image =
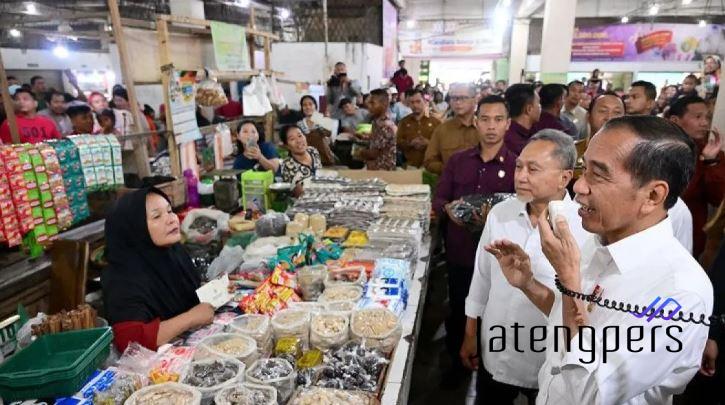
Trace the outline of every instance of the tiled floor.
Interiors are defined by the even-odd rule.
[[[453,391],[442,390],[439,386],[442,374],[449,366],[450,360],[445,349],[444,337],[445,333],[444,320],[448,312],[446,271],[445,264],[441,263],[431,269],[425,306],[423,315],[423,319],[414,361],[411,387],[409,395],[409,405],[474,405],[476,396],[475,381],[475,373],[472,374],[470,380],[463,381],[457,389]],[[522,395],[515,403],[519,404],[527,404]]]
[[[475,399],[475,385],[469,390],[469,382],[462,382],[456,391],[446,391],[439,388],[442,373],[449,366],[450,361],[446,352],[444,342],[445,330],[443,322],[448,312],[446,270],[444,263],[431,269],[425,306],[423,315],[423,319],[415,356],[409,400],[410,405],[444,404],[448,405],[459,404],[473,404]],[[470,390],[473,394],[469,395]]]

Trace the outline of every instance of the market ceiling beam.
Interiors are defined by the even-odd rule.
[[[516,18],[528,18],[541,10],[545,3],[545,0],[523,0],[520,5],[516,14]]]
[[[131,111],[134,121],[134,129],[136,133],[142,133],[141,119],[141,115],[139,111],[134,82],[131,69],[129,63],[128,54],[119,11],[118,7],[117,0],[108,0],[108,6],[111,18],[112,27],[115,34],[114,38],[117,45],[120,60],[121,64],[122,78],[125,83],[129,98],[129,103],[131,107]],[[148,160],[148,154],[145,143],[134,145],[134,156],[136,161],[138,173],[141,178],[146,177],[150,175],[150,168]]]
[[[53,30],[48,30],[28,28],[22,28],[22,32],[50,37],[77,38],[89,39],[96,40],[100,40],[109,39],[108,35],[102,31],[73,31],[64,33]]]

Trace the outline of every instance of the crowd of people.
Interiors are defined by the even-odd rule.
[[[324,98],[301,97],[298,115],[290,109],[279,115],[288,122],[280,136],[291,155],[279,165],[284,181],[298,183],[323,166],[341,164],[339,143],[355,142],[351,156],[372,171],[419,167],[439,176],[433,200],[447,271],[449,315],[446,321],[446,344],[451,366],[440,385],[450,389],[466,382],[471,369],[476,369],[479,403],[507,404],[522,394],[532,403],[669,403],[691,383],[687,394],[698,404],[717,399],[725,362],[716,349],[723,344],[721,325],[706,326],[656,317],[643,321],[640,314],[653,299],[672,299],[694,316],[708,316],[724,306],[725,284],[716,270],[725,268],[725,244],[713,247],[704,230],[714,208],[722,216],[725,193],[725,162],[720,131],[710,127],[719,84],[719,60],[712,58],[703,76],[687,75],[681,85],[658,89],[650,82],[637,80],[625,91],[605,87],[598,70],[590,78],[563,83],[453,83],[446,89],[413,83],[402,61],[389,86],[364,94],[342,62],[336,64]],[[513,192],[517,196],[474,218],[475,232],[455,214],[454,207],[464,196]],[[631,304],[635,311],[615,311],[572,297],[577,294]],[[552,344],[561,331],[556,326],[565,327],[573,347],[565,351]],[[524,329],[515,337],[497,332],[512,325]],[[551,201],[561,202],[555,219],[548,209]],[[679,344],[674,351],[668,344],[671,333]],[[632,349],[632,330],[636,330],[636,348]],[[581,361],[588,354],[593,361]]]
[[[688,74],[680,84],[657,89],[651,82],[636,80],[627,90],[606,88],[597,69],[587,79],[561,83],[452,83],[447,89],[413,81],[402,60],[389,86],[364,94],[358,81],[349,77],[345,63],[337,62],[323,98],[304,95],[298,109],[280,110],[280,143],[289,154],[282,160],[274,143],[254,121],[243,120],[237,127],[234,168],[272,170],[301,193],[300,183],[324,166],[336,166],[345,160],[339,145],[354,143],[349,156],[370,170],[420,168],[439,176],[432,202],[446,264],[450,313],[446,321],[446,345],[451,365],[441,385],[448,389],[464,382],[471,369],[477,369],[477,391],[486,393],[485,402],[506,404],[520,394],[539,404],[578,403],[668,403],[699,373],[694,383],[717,387],[724,382],[725,359],[717,353],[723,342],[722,325],[713,322],[711,327],[656,316],[643,321],[639,309],[614,311],[591,302],[603,297],[642,308],[654,299],[674,299],[686,312],[707,316],[725,306],[725,243],[713,247],[705,229],[714,209],[725,212],[725,163],[721,132],[711,126],[721,71],[720,59],[709,56],[702,75]],[[99,91],[84,95],[70,71],[66,74],[77,96],[46,87],[43,77],[35,76],[26,85],[9,76],[21,142],[36,143],[72,134],[128,134],[135,131],[133,108],[138,108],[143,132],[156,132],[163,128],[151,106],[131,106],[126,88],[114,85],[110,100]],[[453,210],[464,196],[512,193],[517,195],[474,217],[475,232]],[[243,106],[230,99],[229,104],[198,120],[209,123],[243,116]],[[496,332],[512,325],[526,329],[511,342]],[[558,325],[567,328],[566,352],[554,344],[559,335]],[[1,116],[0,140],[11,142],[8,122]],[[667,346],[672,324],[677,326],[677,351]],[[632,350],[631,328],[639,328],[637,350]],[[153,149],[165,148],[159,136],[151,139]],[[548,210],[551,202],[560,202],[556,215]],[[590,354],[592,362],[580,360]]]
[[[87,96],[79,87],[76,77],[69,71],[65,71],[69,82],[74,89],[76,95],[53,88],[48,88],[42,76],[33,76],[28,83],[22,84],[13,76],[8,77],[9,87],[8,91],[15,104],[16,121],[21,142],[36,143],[76,134],[107,134],[122,135],[135,133],[134,120],[127,91],[122,85],[113,86],[110,102],[102,92],[90,92]],[[142,132],[152,132],[151,144],[154,151],[160,148],[160,137],[156,134],[157,130],[163,127],[150,106],[146,105],[144,107],[138,106]],[[11,143],[9,123],[6,118],[4,108],[0,108],[1,112],[0,137],[3,143]]]

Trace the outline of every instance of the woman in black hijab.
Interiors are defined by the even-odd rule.
[[[119,199],[107,218],[105,226],[106,254],[109,265],[102,273],[101,278],[106,315],[113,328],[115,345],[122,352],[129,343],[134,341],[152,350],[166,343],[187,330],[211,323],[215,309],[210,304],[199,302],[195,291],[200,285],[200,277],[193,267],[191,260],[180,244],[180,224],[177,216],[172,210],[167,195],[155,188],[146,188],[125,195]]]

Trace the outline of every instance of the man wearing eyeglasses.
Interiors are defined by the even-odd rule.
[[[440,175],[449,158],[456,152],[474,147],[479,143],[479,137],[474,120],[474,116],[477,104],[476,91],[474,84],[455,83],[450,86],[449,92],[450,106],[454,113],[454,117],[439,125],[433,134],[426,151],[423,164],[428,171]]]

